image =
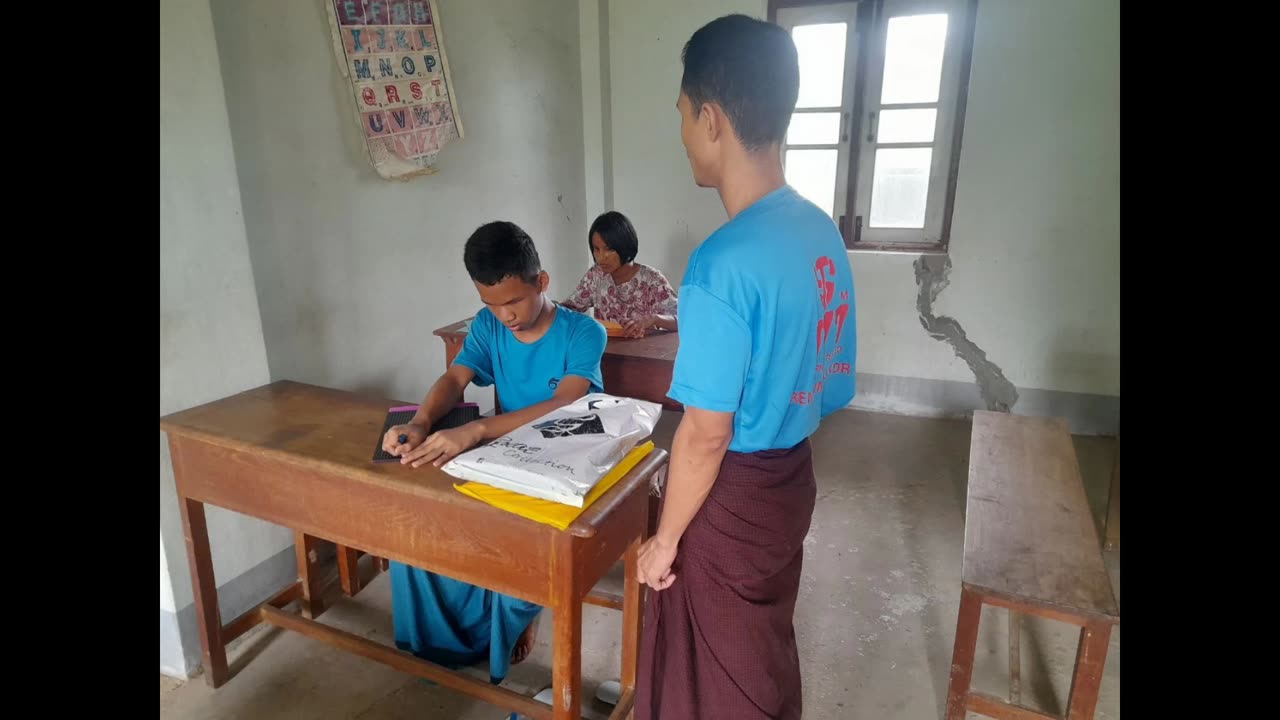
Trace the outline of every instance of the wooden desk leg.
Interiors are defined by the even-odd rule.
[[[346,596],[350,597],[355,595],[361,590],[361,582],[358,565],[359,551],[339,544],[336,546],[341,588]]]
[[[582,599],[575,591],[576,584],[572,571],[572,538],[563,532],[556,540],[554,565],[557,569],[553,609],[554,613],[553,664],[553,720],[579,720],[581,716],[581,677]]]
[[[981,611],[981,600],[978,594],[963,588],[960,601],[951,669],[945,720],[965,720],[967,700],[971,684]]]
[[[643,592],[638,580],[638,555],[642,540],[638,537],[628,548],[624,557],[623,617],[622,624],[622,673],[620,682],[623,694],[636,688],[637,667],[643,609]]]
[[[1010,680],[1009,699],[1012,704],[1021,704],[1020,659],[1020,643],[1022,619],[1021,613],[1013,610],[1008,610],[1008,620],[1009,676]]]
[[[1119,451],[1117,447],[1117,453],[1110,485],[1110,493],[1104,530],[1104,550],[1115,551],[1120,550],[1120,466]]]
[[[372,575],[376,576],[378,574],[388,569],[386,559],[371,555],[362,551],[357,551],[357,555],[360,556],[369,555],[372,566]]]
[[[216,581],[213,568],[204,505],[197,501],[180,497],[179,501],[194,595],[194,600],[202,651],[206,682],[213,688],[223,685],[229,677],[229,673],[222,631]]]
[[[648,514],[646,539],[655,535],[660,518],[660,497],[650,494],[648,500]]]
[[[295,530],[295,548],[299,579],[302,585],[302,616],[308,619],[316,619],[324,610],[318,566],[318,549],[319,539]]]
[[[1103,668],[1109,645],[1111,625],[1104,623],[1092,623],[1082,627],[1066,715],[1067,720],[1091,720],[1094,716],[1097,704]]]

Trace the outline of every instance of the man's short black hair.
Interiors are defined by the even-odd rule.
[[[598,232],[606,246],[618,254],[622,265],[632,262],[638,253],[638,236],[632,224],[626,216],[616,211],[608,211],[597,217],[591,226],[588,235],[588,244],[591,249],[591,237]]]
[[[682,54],[684,69],[680,89],[689,99],[696,117],[704,103],[716,103],[723,109],[744,147],[749,150],[758,150],[783,141],[797,100],[799,85],[799,72],[797,50],[790,36],[781,26],[737,14],[717,18],[696,31],[685,45]]]
[[[505,221],[494,221],[481,226],[473,232],[466,242],[464,252],[464,264],[472,280],[486,286],[498,285],[505,277],[517,277],[530,284],[536,284],[541,270],[540,260],[532,239],[525,231],[513,223]]]

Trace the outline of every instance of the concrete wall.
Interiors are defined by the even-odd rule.
[[[165,0],[161,4],[161,415],[283,378],[418,400],[443,366],[443,349],[430,330],[473,312],[479,304],[461,262],[462,243],[477,224],[502,217],[523,225],[537,241],[556,296],[568,292],[588,262],[582,237],[594,215],[613,206],[631,216],[642,236],[641,258],[679,280],[692,247],[725,220],[715,192],[694,188],[680,143],[676,110],[681,46],[697,26],[729,11],[764,16],[762,0],[546,0],[441,0],[441,18],[467,137],[444,149],[437,175],[408,182],[383,182],[368,163],[332,47],[323,3],[310,0],[204,0]],[[859,295],[859,406],[900,412],[949,415],[1010,401],[1016,413],[1067,415],[1081,432],[1111,432],[1119,418],[1119,108],[1118,7],[1110,0],[981,0],[950,257],[851,254]],[[224,619],[236,615],[293,575],[292,535],[283,529],[212,508],[209,519]],[[179,676],[194,670],[199,655],[186,555],[165,437],[160,435],[161,670]]]
[[[951,246],[948,259],[895,254],[850,254],[858,295],[859,393],[853,405],[897,412],[952,415],[1009,403],[1017,413],[1068,416],[1078,432],[1115,432],[1119,408],[1119,9],[1114,0],[980,0]],[[694,187],[680,141],[676,108],[683,42],[703,23],[731,11],[765,17],[763,0],[581,0],[585,127],[604,126],[598,136],[588,132],[585,161],[589,189],[594,174],[613,197],[589,195],[588,216],[612,206],[633,218],[641,237],[641,259],[664,270],[675,281],[682,275],[690,250],[725,220],[716,193]],[[596,29],[602,16],[610,32],[601,40]],[[592,77],[603,90],[586,91]]]
[[[569,292],[589,263],[585,241],[581,85],[577,1],[443,0],[439,15],[466,136],[441,151],[438,174],[405,182],[380,180],[365,155],[363,136],[352,115],[350,87],[337,66],[323,4],[315,0],[220,0],[212,5],[271,377],[381,393],[416,402],[444,368],[443,345],[430,331],[477,311],[480,302],[462,264],[463,242],[479,224],[496,219],[513,220],[533,236],[557,296]],[[493,394],[474,392],[473,399],[491,405]]]
[[[269,379],[258,305],[245,234],[235,164],[208,0],[165,0],[161,3],[160,52],[160,412],[161,416],[266,383]],[[253,597],[287,581],[294,572],[290,531],[215,508],[207,513],[224,619],[246,610]],[[186,552],[166,437],[160,433],[160,672],[183,677],[196,668],[200,654]]]

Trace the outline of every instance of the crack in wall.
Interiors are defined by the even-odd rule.
[[[1004,375],[1002,371],[977,344],[970,340],[961,325],[954,317],[934,315],[933,304],[942,290],[948,286],[951,263],[949,256],[922,255],[913,263],[916,283],[918,287],[917,308],[922,326],[932,338],[948,343],[953,349],[957,357],[963,360],[974,374],[981,398],[989,411],[1009,412],[1018,400],[1018,393],[1015,386]]]

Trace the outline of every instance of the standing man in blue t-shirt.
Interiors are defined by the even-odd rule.
[[[439,467],[453,457],[485,441],[490,441],[592,392],[602,392],[601,359],[607,343],[606,330],[592,318],[552,303],[546,294],[550,276],[543,269],[531,237],[512,222],[494,222],[479,227],[466,242],[463,261],[484,305],[475,317],[462,350],[447,371],[432,386],[410,424],[392,427],[384,436],[383,449],[416,468],[429,463]],[[393,561],[390,565],[396,646],[428,660],[456,668],[488,658],[491,678],[496,684],[506,676],[511,662],[522,662],[534,646],[539,605]],[[505,413],[432,434],[428,430],[462,400],[465,388],[472,383],[482,387],[494,385]]]
[[[853,397],[856,342],[853,284],[842,238],[830,217],[785,184],[780,148],[797,98],[799,75],[796,47],[781,27],[735,14],[717,19],[695,32],[683,50],[684,71],[678,101],[682,138],[697,185],[716,188],[730,219],[692,252],[679,294],[680,345],[669,395],[687,408],[673,440],[670,470],[657,533],[640,549],[639,578],[653,589],[646,610],[640,661],[636,720],[663,718],[800,718],[801,678],[792,621],[816,490],[808,438],[825,415],[848,404]]]

